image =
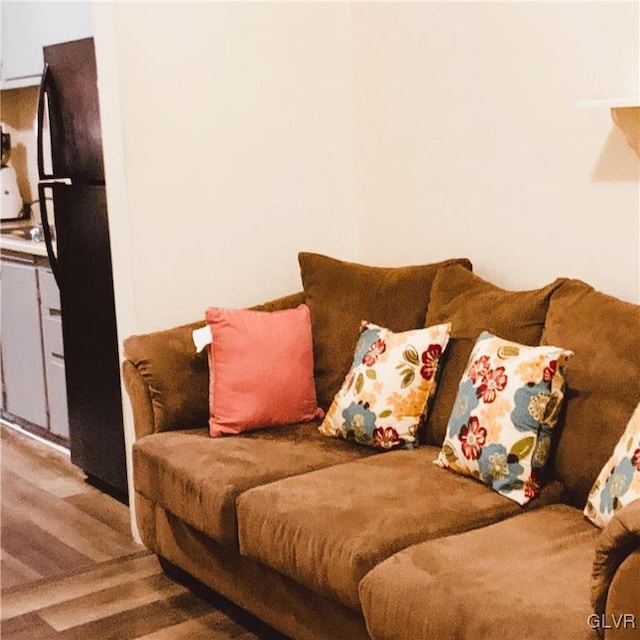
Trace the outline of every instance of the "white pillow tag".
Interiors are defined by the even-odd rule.
[[[207,325],[199,329],[193,330],[192,335],[193,341],[196,348],[196,353],[200,353],[207,345],[211,344],[212,340],[212,335],[210,327]]]

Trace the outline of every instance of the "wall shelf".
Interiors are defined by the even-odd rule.
[[[639,158],[640,156],[640,97],[624,97],[622,98],[616,98],[593,100],[587,100],[578,102],[576,107],[583,108],[597,108],[609,110],[610,116],[615,126],[622,131],[627,143],[634,151]]]

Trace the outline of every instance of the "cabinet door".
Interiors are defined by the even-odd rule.
[[[62,320],[59,291],[52,272],[48,267],[38,267],[38,276],[40,292],[43,341],[49,413],[49,426],[52,433],[68,439],[69,435],[69,427],[62,329]]]
[[[43,68],[43,46],[84,38],[92,35],[91,2],[35,2],[3,1],[1,28],[2,88],[14,88],[38,85]]]
[[[1,343],[6,411],[35,425],[48,429],[46,391],[44,371],[37,275],[35,265],[25,262],[3,260],[1,267]]]

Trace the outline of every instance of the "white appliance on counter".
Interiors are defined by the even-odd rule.
[[[17,176],[14,168],[10,166],[2,166],[0,172],[2,196],[1,205],[1,218],[3,221],[8,220],[14,220],[22,218],[24,214],[24,206],[18,185]]]
[[[10,134],[3,131],[1,126],[0,131],[2,150],[0,165],[1,197],[1,201],[0,216],[2,221],[9,220],[15,220],[24,217],[24,204],[19,189],[17,175],[15,169],[7,164],[11,153],[11,143]]]

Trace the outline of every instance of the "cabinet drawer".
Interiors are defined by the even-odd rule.
[[[66,392],[65,369],[63,360],[55,356],[49,356],[46,367],[47,369],[47,378],[49,405],[49,414],[50,428],[51,432],[65,438],[69,438],[68,412]]]
[[[42,311],[42,317],[43,339],[45,356],[47,359],[50,355],[54,355],[63,358],[64,354],[62,327],[62,319],[58,312],[53,311],[43,308]]]
[[[58,286],[51,270],[45,267],[38,267],[38,273],[42,310],[49,309],[59,312],[61,308],[60,303],[60,296]]]
[[[43,338],[45,357],[47,358],[52,354],[62,357],[64,353],[62,331],[62,320],[60,310],[60,297],[57,284],[51,270],[45,267],[38,267],[38,274],[40,293],[40,297]]]

